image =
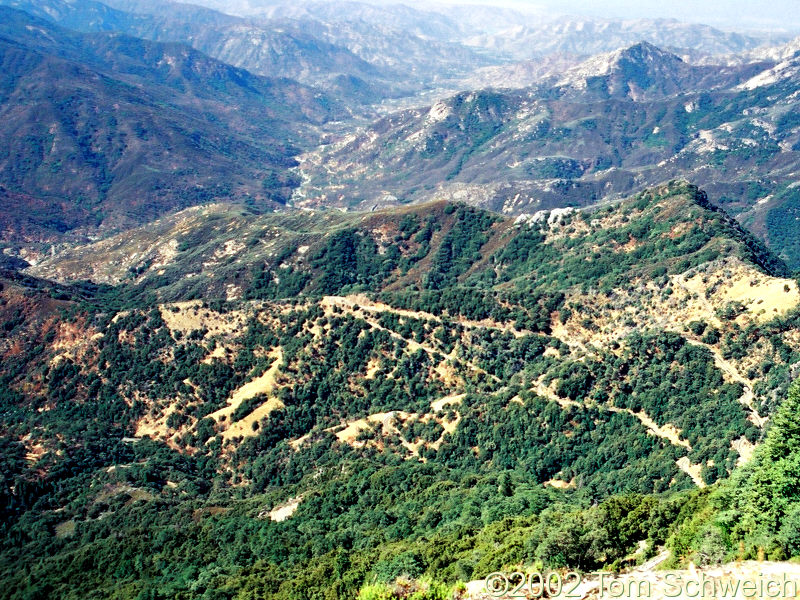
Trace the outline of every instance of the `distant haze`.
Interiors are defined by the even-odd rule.
[[[769,2],[757,0],[605,0],[422,0],[354,0],[363,3],[378,5],[404,4],[422,10],[438,10],[444,12],[445,5],[478,5],[510,8],[545,19],[564,16],[618,19],[669,18],[691,23],[702,23],[729,30],[742,31],[764,31],[800,33],[800,2],[796,0],[773,0]],[[287,0],[177,0],[207,6],[233,14],[251,14],[267,7],[292,3]],[[335,5],[338,0],[328,0]]]
[[[479,4],[505,6],[528,12],[611,18],[672,18],[689,22],[701,22],[720,27],[741,30],[800,30],[800,3],[795,0],[775,0],[768,2],[748,0],[711,1],[701,0],[609,0],[600,1],[576,0],[491,0],[468,2],[461,0],[438,0],[444,4]],[[407,0],[408,4],[421,8],[430,3]]]

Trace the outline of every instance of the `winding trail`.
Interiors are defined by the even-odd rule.
[[[647,430],[652,434],[656,436],[667,440],[675,446],[685,448],[691,451],[691,445],[687,440],[681,439],[681,431],[673,425],[669,423],[663,426],[659,426],[653,419],[643,411],[637,413],[630,409],[617,407],[608,405],[602,405],[602,407],[612,412],[619,413],[626,413],[638,419]],[[564,408],[571,406],[579,406],[586,407],[587,404],[559,397],[552,388],[545,386],[541,379],[533,386],[533,391],[539,395],[548,399],[556,402]]]
[[[344,296],[324,296],[322,303],[353,312],[359,310],[378,314],[388,312],[403,317],[432,321],[440,323],[446,321],[470,328],[483,328],[494,329],[510,333],[516,337],[520,337],[533,333],[529,331],[516,329],[511,323],[502,323],[489,318],[478,321],[456,316],[446,319],[428,312],[396,308],[384,303],[373,301],[363,294]]]
[[[760,416],[754,405],[755,396],[750,381],[741,375],[734,365],[725,359],[717,349],[710,345],[696,340],[687,338],[688,343],[705,348],[712,354],[715,364],[732,382],[741,384],[744,389],[743,395],[739,398],[739,402],[747,407],[751,413],[750,418],[753,423],[760,428],[763,428],[768,419],[765,417]]]
[[[688,441],[681,438],[681,431],[670,423],[660,427],[652,418],[643,411],[637,413],[630,409],[605,405],[601,405],[608,410],[617,413],[626,413],[638,419],[650,434],[665,439],[675,446],[691,451],[692,447]],[[559,397],[551,387],[544,386],[543,379],[539,379],[531,390],[543,397],[556,402],[563,408],[567,408],[571,406],[588,406],[584,403]],[[676,461],[676,466],[689,476],[697,487],[702,488],[706,485],[701,476],[702,465],[692,464],[688,457],[684,456]]]
[[[364,313],[393,312],[398,315],[413,318],[431,319],[441,323],[441,319],[427,313],[394,309],[386,305],[372,302],[365,297],[362,298],[366,304],[361,304],[362,296],[325,296],[320,304],[326,309],[326,313],[335,306],[368,323],[371,327],[388,333],[391,337],[406,342],[411,353],[421,349],[433,358],[440,356],[444,357],[439,366],[444,365],[448,359],[454,358],[454,352],[446,356],[442,351],[403,336],[397,332],[384,327],[373,317]],[[487,372],[470,361],[461,362],[475,372],[490,378],[497,383],[501,382],[500,378]]]

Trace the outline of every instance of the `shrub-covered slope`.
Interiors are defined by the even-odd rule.
[[[218,207],[194,209],[101,243],[58,254],[35,272],[83,283],[55,284],[8,271],[0,292],[3,444],[2,533],[9,540],[0,556],[4,585],[0,597],[133,598],[354,597],[364,582],[427,574],[446,581],[475,579],[522,562],[592,569],[623,562],[642,543],[651,553],[689,526],[706,488],[746,461],[789,383],[791,367],[800,357],[796,309],[800,294],[781,263],[692,186],[673,183],[605,208],[516,221],[462,205],[435,204],[369,214],[311,213],[260,215]],[[117,256],[137,254],[144,262],[113,267]],[[85,282],[103,273],[105,284]]]

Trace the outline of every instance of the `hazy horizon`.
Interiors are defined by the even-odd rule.
[[[443,5],[460,5],[497,6],[548,17],[568,16],[612,19],[669,18],[694,23],[701,23],[728,30],[745,31],[750,30],[784,32],[791,31],[800,32],[800,5],[789,0],[777,0],[768,4],[753,3],[745,0],[730,0],[726,2],[711,2],[699,3],[688,0],[677,0],[668,3],[654,0],[607,0],[601,3],[582,0],[442,0],[431,2],[419,0],[355,0],[363,3],[379,5],[404,4],[423,10],[435,10]],[[260,8],[282,4],[281,0],[241,0],[230,3],[224,3],[217,0],[181,0],[186,2],[210,6],[225,12],[254,12]]]
[[[764,30],[787,31],[800,29],[800,4],[787,0],[779,0],[767,4],[755,3],[744,0],[731,0],[727,2],[709,2],[699,3],[689,0],[676,0],[668,3],[655,0],[607,0],[601,3],[583,0],[486,0],[482,1],[438,0],[437,4],[465,4],[501,6],[527,12],[551,15],[564,15],[609,18],[633,19],[640,18],[671,18],[694,23],[703,23],[721,28],[743,30]],[[422,8],[433,3],[415,0],[406,0],[406,4]]]

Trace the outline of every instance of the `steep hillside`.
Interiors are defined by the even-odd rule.
[[[78,283],[55,284],[7,271],[0,290],[2,374],[2,520],[11,540],[0,555],[5,599],[17,591],[65,598],[248,594],[253,591],[291,600],[327,591],[332,598],[354,598],[362,583],[429,574],[444,582],[477,580],[521,562],[592,569],[625,563],[638,547],[646,557],[691,537],[692,507],[707,501],[706,489],[749,459],[800,358],[800,291],[780,261],[693,186],[676,182],[602,208],[552,212],[516,219],[442,202],[364,214],[302,211],[263,215],[225,205],[194,208],[101,242],[56,252],[30,273]],[[171,558],[166,568],[151,554],[154,535]],[[633,511],[639,516],[633,529],[622,517]],[[37,556],[29,576],[19,566]],[[125,574],[111,585],[108,570]],[[562,531],[580,525],[566,542]]]
[[[223,106],[227,108],[231,129],[262,137],[278,127],[281,135],[303,136],[297,125],[306,120],[313,123],[321,123],[333,116],[342,116],[344,111],[319,92],[286,79],[259,77],[204,55],[180,44],[161,44],[120,34],[86,35],[51,25],[15,10],[2,9],[4,17],[0,32],[6,40],[45,54],[86,65],[143,87],[156,99],[162,102],[170,101],[185,107],[199,106],[203,109],[221,111]]]
[[[457,44],[426,39],[387,24],[370,24],[357,20],[344,24],[318,21],[322,14],[309,15],[308,19],[244,19],[188,4],[139,0],[128,2],[108,2],[115,8],[89,0],[66,2],[59,0],[33,1],[3,0],[7,4],[68,27],[84,32],[115,31],[151,40],[184,43],[210,56],[262,76],[291,78],[322,89],[352,103],[371,103],[386,98],[411,94],[433,81],[452,72],[462,73],[472,66],[488,64],[472,50]]]
[[[0,208],[7,242],[55,238],[68,231],[137,225],[168,211],[212,200],[247,199],[266,208],[283,204],[295,182],[286,170],[294,164],[295,143],[308,142],[312,126],[330,118],[337,109],[325,97],[292,81],[261,78],[209,58],[184,46],[149,42],[115,34],[82,35],[53,26],[15,10],[0,7],[0,61],[3,67],[0,79],[0,134],[6,142],[0,152],[0,182],[9,201]],[[17,203],[23,197],[33,201]]]
[[[608,207],[511,219],[462,205],[436,203],[368,214],[290,212],[263,216],[225,206],[195,208],[96,244],[57,253],[32,270],[41,276],[109,282],[59,286],[8,271],[0,289],[3,447],[2,518],[11,539],[0,556],[5,597],[16,597],[13,589],[70,599],[96,594],[112,597],[241,594],[267,589],[274,598],[298,598],[333,589],[332,598],[353,598],[363,582],[429,574],[448,582],[484,578],[489,572],[525,561],[593,569],[624,560],[638,547],[655,554],[692,515],[681,508],[749,458],[800,357],[798,288],[782,263],[692,186],[675,182]],[[568,544],[560,534],[575,521],[602,523],[605,542],[588,547],[581,528]],[[613,531],[633,509],[640,524],[620,539]],[[164,569],[151,552],[154,534],[172,558]],[[18,566],[37,555],[29,578]],[[110,585],[107,570],[126,574]]]
[[[753,357],[732,356],[728,347],[740,344],[741,329],[785,315],[798,301],[796,283],[774,278],[786,269],[730,218],[712,209],[701,193],[676,185],[600,211],[509,221],[463,207],[455,210],[443,204],[369,215],[314,214],[250,216],[221,206],[189,210],[140,231],[134,230],[107,241],[69,251],[39,263],[31,272],[63,280],[91,279],[103,283],[136,282],[133,290],[171,301],[197,299],[195,303],[180,304],[162,314],[168,325],[174,320],[185,334],[208,327],[211,316],[197,310],[202,299],[223,298],[230,303],[213,330],[224,333],[231,323],[244,320],[255,307],[238,301],[308,296],[308,308],[320,306],[328,318],[343,312],[370,323],[370,313],[380,324],[382,312],[442,323],[443,313],[463,326],[496,328],[512,338],[528,332],[553,336],[561,354],[558,369],[563,369],[573,351],[586,366],[588,351],[600,365],[608,362],[605,353],[631,335],[650,330],[681,333],[711,358],[730,369],[732,385],[744,385],[750,411],[775,401],[766,388],[753,393],[751,378],[739,374]],[[465,286],[475,298],[465,305],[454,291]],[[439,353],[445,373],[446,353],[433,338],[430,352]],[[366,292],[381,292],[381,297],[341,297]],[[605,374],[602,385],[606,394],[613,378]],[[270,312],[262,302],[256,304],[260,313]],[[425,345],[425,334],[414,343]],[[319,295],[331,296],[319,305]],[[751,421],[761,423],[757,411]],[[522,289],[534,300],[522,298]],[[685,329],[691,321],[696,332]]]

